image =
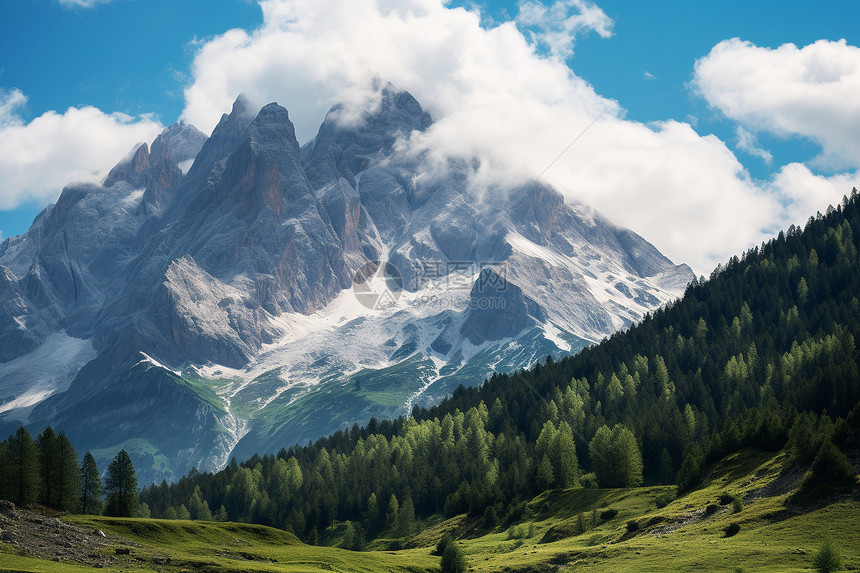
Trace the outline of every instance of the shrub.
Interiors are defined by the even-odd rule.
[[[498,526],[499,520],[497,513],[493,505],[489,505],[486,509],[484,513],[483,520],[484,527],[488,529],[493,529]]]
[[[743,503],[738,499],[734,499],[732,503],[733,510],[734,514],[740,512],[743,508]]]
[[[577,517],[577,526],[578,534],[582,534],[586,532],[588,527],[586,521],[584,514],[580,513]]]
[[[582,476],[580,481],[582,488],[590,488],[594,489],[598,488],[598,484],[596,474],[592,472],[593,473],[588,473]]]
[[[820,573],[829,573],[840,570],[842,568],[840,556],[831,541],[826,541],[822,546],[816,555],[813,563],[816,570]]]
[[[709,504],[705,509],[705,516],[709,516],[715,513],[719,508],[719,506],[714,504]]]
[[[847,490],[856,484],[856,480],[854,467],[842,451],[831,442],[826,441],[812,463],[811,470],[793,496],[793,501],[799,501],[808,497]]]
[[[467,568],[465,559],[461,550],[457,543],[453,542],[446,547],[441,559],[441,569],[442,573],[464,573]]]
[[[729,504],[735,501],[735,497],[727,493],[724,492],[720,494],[719,499],[719,504],[724,506]]]
[[[610,520],[614,518],[618,515],[618,510],[610,508],[600,512],[600,517],[601,521],[606,521]]]
[[[525,502],[519,502],[521,503],[511,505],[505,518],[504,523],[505,525],[509,525],[517,522],[521,520],[525,514],[526,506]]]
[[[437,544],[433,554],[439,556],[443,555],[445,549],[453,540],[453,536],[449,533],[445,533]]]
[[[732,523],[724,529],[725,537],[731,537],[739,533],[740,529],[740,525],[736,523]]]
[[[511,525],[507,531],[507,537],[509,540],[516,539],[521,539],[525,537],[525,531],[522,525]]]
[[[633,533],[639,530],[640,526],[638,522],[635,520],[629,520],[626,524],[626,529],[628,533]]]

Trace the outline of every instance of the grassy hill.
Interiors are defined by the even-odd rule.
[[[675,499],[674,486],[603,489],[579,488],[546,492],[527,502],[521,519],[487,529],[481,519],[458,516],[445,520],[436,515],[414,538],[401,540],[408,549],[355,552],[337,548],[309,546],[282,530],[251,524],[113,518],[88,516],[62,516],[63,523],[82,532],[101,530],[107,534],[104,544],[93,551],[106,560],[109,570],[177,572],[182,571],[238,572],[371,571],[438,571],[439,557],[432,554],[435,545],[446,531],[458,538],[471,571],[593,571],[597,572],[720,571],[774,572],[809,571],[823,540],[830,539],[837,546],[846,570],[860,569],[860,497],[857,492],[815,501],[811,506],[790,500],[806,473],[788,455],[749,448],[726,457],[711,468],[701,488]],[[26,555],[38,553],[35,545],[0,543],[0,571],[57,572],[93,571],[91,567]],[[22,514],[17,521],[6,517],[0,522],[0,537],[16,530],[16,522],[30,519]],[[734,523],[739,529],[735,535],[726,534]],[[74,537],[57,530],[57,535],[73,541]],[[130,555],[117,555],[117,550],[130,549]]]

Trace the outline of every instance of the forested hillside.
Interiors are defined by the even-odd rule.
[[[844,445],[857,428],[860,378],[856,340],[860,333],[860,265],[856,264],[860,239],[860,202],[856,190],[838,207],[810,219],[803,229],[793,226],[773,240],[731,260],[702,283],[691,284],[681,300],[580,354],[512,375],[495,375],[479,388],[459,388],[450,399],[429,410],[416,409],[408,420],[377,421],[263,458],[258,456],[214,474],[193,473],[176,483],[150,487],[141,494],[155,516],[169,516],[193,506],[192,517],[205,504],[219,517],[284,527],[315,543],[334,522],[348,520],[355,545],[380,534],[401,538],[416,531],[418,520],[436,513],[485,515],[486,520],[516,520],[525,500],[547,489],[577,486],[629,486],[643,483],[678,483],[682,489],[694,487],[703,468],[723,455],[749,445],[777,450],[789,443],[800,461],[810,462],[809,452],[824,450],[851,472],[843,453],[829,442]]]

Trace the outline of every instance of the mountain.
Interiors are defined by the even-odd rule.
[[[475,385],[494,371],[514,371],[547,356],[574,352],[633,322],[679,294],[694,277],[688,266],[676,266],[637,234],[617,227],[583,204],[569,201],[539,180],[479,189],[469,176],[474,164],[452,160],[440,174],[428,169],[426,158],[404,151],[403,142],[432,126],[432,119],[410,94],[380,84],[375,103],[357,117],[344,105],[333,107],[313,140],[300,147],[287,110],[273,102],[258,111],[241,95],[208,138],[187,123],[168,127],[151,145],[141,144],[98,185],[68,185],[25,234],[0,243],[0,413],[10,427],[23,420],[35,429],[51,424],[103,461],[122,446],[131,453],[143,481],[169,479],[194,467],[209,471],[223,466],[231,456],[244,457],[310,439],[373,417],[390,418],[436,402],[462,384]]]

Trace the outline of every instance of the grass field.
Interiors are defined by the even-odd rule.
[[[481,530],[480,520],[459,516],[450,520],[428,519],[423,532],[403,544],[412,550],[351,552],[339,548],[306,546],[288,532],[247,524],[72,516],[63,518],[68,522],[122,536],[120,540],[100,550],[111,555],[124,546],[132,550],[115,570],[177,572],[181,571],[270,572],[329,571],[438,571],[439,559],[430,552],[445,531],[455,532],[472,572],[512,571],[677,572],[697,571],[792,572],[811,571],[813,557],[825,539],[831,539],[839,549],[845,570],[860,570],[860,502],[856,495],[833,499],[811,506],[791,506],[786,502],[803,473],[792,470],[786,456],[746,449],[714,467],[706,486],[657,508],[657,499],[671,500],[675,488],[662,486],[622,489],[576,489],[548,492],[530,501],[516,530],[503,524],[491,531]],[[0,571],[54,572],[59,571],[80,572],[94,569],[13,554],[5,544],[0,544]],[[727,537],[726,528],[735,523],[738,533]],[[385,547],[377,541],[370,548]]]

